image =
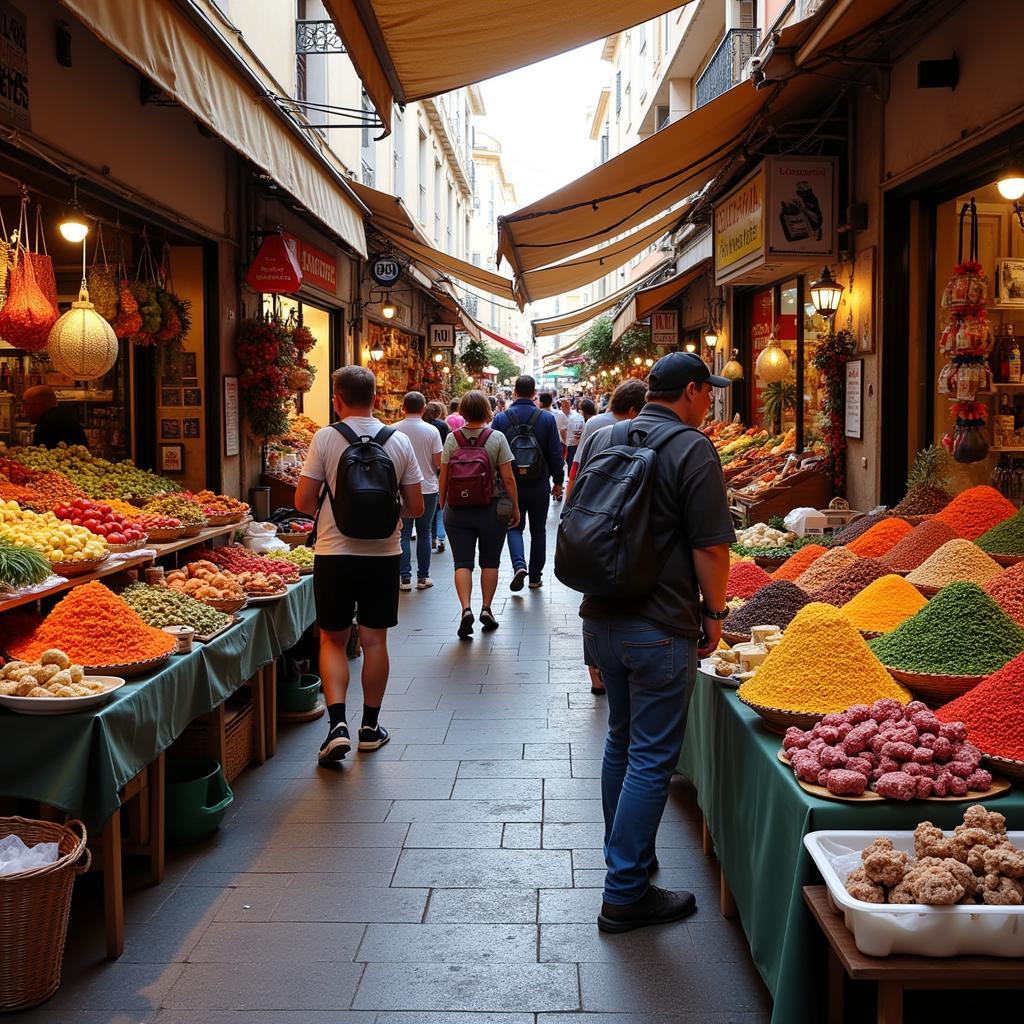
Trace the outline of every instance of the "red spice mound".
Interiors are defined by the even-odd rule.
[[[1014,515],[1017,511],[1016,507],[1005,497],[992,487],[985,485],[979,485],[968,489],[957,495],[946,508],[936,515],[935,519],[948,525],[961,536],[974,541],[998,524]]]
[[[763,587],[772,582],[772,577],[763,569],[754,562],[736,562],[730,569],[727,587],[727,599],[740,598],[749,599]]]
[[[913,527],[901,518],[890,518],[877,523],[860,536],[849,542],[847,548],[863,558],[877,558],[887,553],[901,540],[913,531]]]
[[[1024,654],[1021,654],[962,696],[939,708],[935,713],[941,722],[961,721],[966,725],[969,741],[984,753],[1024,761]]]
[[[916,527],[884,555],[882,560],[893,569],[903,572],[909,572],[921,565],[926,559],[948,541],[958,538],[956,532],[944,522],[931,520]]]
[[[826,547],[816,544],[809,544],[799,549],[771,574],[774,580],[785,580],[794,581],[806,571],[814,562],[828,551]]]
[[[1024,626],[1024,563],[1018,563],[992,579],[983,588],[1018,625]]]

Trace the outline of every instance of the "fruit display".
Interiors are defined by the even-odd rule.
[[[163,586],[152,586],[141,582],[127,586],[120,596],[148,625],[158,628],[176,625],[190,626],[201,636],[210,635],[227,626],[232,620],[232,616],[216,610],[186,592]]]
[[[1018,906],[1024,902],[1024,851],[1014,846],[1007,835],[1005,815],[976,804],[966,808],[963,821],[949,836],[929,821],[921,822],[914,831],[914,858],[896,848],[888,837],[877,838],[861,852],[862,865],[849,873],[845,882],[847,892],[857,900],[874,904],[917,904],[929,906],[950,906],[958,904],[976,904],[994,906]]]
[[[281,576],[271,572],[243,572],[238,574],[237,578],[248,597],[257,597],[277,595],[286,592],[286,585]]]
[[[313,549],[305,546],[302,546],[291,549],[286,552],[275,552],[270,556],[262,556],[265,558],[270,558],[276,561],[283,561],[288,562],[296,566],[301,570],[312,570],[315,555]]]
[[[207,517],[230,516],[234,515],[243,516],[249,514],[250,506],[246,503],[226,495],[220,495],[208,490],[203,490],[189,496],[200,506]]]
[[[137,520],[143,515],[142,508],[116,498],[104,498],[102,503],[128,520]]]
[[[296,519],[288,522],[279,524],[277,532],[284,535],[301,534],[311,534],[314,524],[313,520],[309,519]]]
[[[127,545],[146,540],[146,531],[113,510],[106,504],[94,502],[86,498],[79,498],[66,505],[62,504],[55,507],[52,512],[58,519],[71,522],[74,526],[82,526],[91,533],[106,538],[110,545]]]
[[[105,690],[102,682],[85,679],[85,671],[82,665],[74,664],[69,656],[61,649],[51,649],[43,652],[36,662],[12,661],[0,668],[0,696],[41,697],[72,697],[87,696]]]
[[[84,527],[61,521],[51,512],[37,513],[21,508],[15,501],[0,502],[0,536],[10,542],[35,549],[52,563],[88,561],[102,557],[108,553],[107,541]]]
[[[870,705],[854,705],[841,712],[828,714],[809,731],[793,727],[786,731],[782,746],[797,778],[806,783],[825,787],[832,795],[858,796],[868,790],[891,799],[906,801],[931,797],[965,796],[970,792],[984,792],[992,786],[992,775],[981,766],[982,752],[968,740],[968,728],[960,721],[942,722],[921,700],[905,704],[895,699],[881,699]]]
[[[209,560],[201,559],[169,573],[166,578],[166,587],[170,589],[190,596],[200,601],[231,601],[245,599],[246,593],[237,576],[220,568]]]
[[[53,573],[49,560],[38,550],[24,545],[11,543],[5,540],[0,540],[0,590],[7,591],[17,590],[43,582]]]
[[[170,516],[142,513],[135,519],[136,526],[149,532],[172,531],[181,530],[183,525],[181,520]]]
[[[202,553],[202,557],[236,575],[244,572],[261,573],[273,573],[281,577],[285,583],[296,583],[300,576],[298,568],[289,562],[280,560],[272,556],[257,555],[240,545],[234,544],[215,548]]]
[[[169,495],[153,499],[145,504],[143,510],[144,514],[163,516],[176,519],[186,526],[195,526],[205,524],[207,520],[203,510],[197,502],[182,495]]]

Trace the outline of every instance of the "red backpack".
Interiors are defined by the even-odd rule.
[[[449,457],[446,494],[446,503],[454,507],[485,506],[491,503],[494,493],[494,469],[485,447],[487,439],[493,431],[489,428],[484,428],[476,439],[467,438],[459,428],[454,434],[458,447]]]

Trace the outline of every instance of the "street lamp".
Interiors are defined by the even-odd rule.
[[[370,352],[371,359],[376,362],[378,362],[382,360],[384,356],[384,352],[382,348],[378,347],[374,347]]]
[[[696,350],[696,346],[694,342],[687,342],[684,347],[687,353],[694,353]]]
[[[821,277],[811,283],[810,288],[811,300],[818,314],[828,319],[833,318],[838,311],[843,290],[843,286],[833,278],[827,265],[822,270]]]
[[[383,304],[381,310],[382,316],[386,319],[390,319],[394,318],[397,312],[397,308],[393,302],[388,297]]]
[[[73,180],[73,198],[67,212],[58,225],[61,235],[69,242],[76,244],[83,242],[88,234],[89,226],[82,212],[77,193],[77,175]]]
[[[715,349],[718,342],[718,330],[710,323],[704,331],[704,340],[707,347],[711,349]]]
[[[435,363],[440,363],[443,361],[444,357],[441,352],[434,353],[433,359]]]
[[[771,383],[784,380],[789,376],[791,369],[790,361],[773,331],[770,335],[766,346],[759,355],[755,364],[755,376],[765,383]]]
[[[644,365],[649,368],[653,366],[654,361],[651,357],[647,357],[644,361]]]
[[[641,365],[643,361],[641,357],[637,355],[634,359],[634,365],[639,366]]]

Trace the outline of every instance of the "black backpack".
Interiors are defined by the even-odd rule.
[[[657,467],[657,451],[666,442],[689,428],[683,425],[668,425],[634,440],[636,430],[631,421],[621,421],[611,428],[610,445],[588,457],[579,470],[560,519],[555,556],[555,575],[564,585],[585,595],[634,601],[651,593],[656,585],[663,559],[656,546],[649,522]]]
[[[505,414],[512,425],[505,430],[513,456],[516,481],[526,483],[539,481],[548,475],[548,469],[544,455],[535,432],[535,425],[541,414],[541,410],[535,410],[526,423],[517,422],[510,408]]]
[[[387,539],[395,532],[400,516],[400,492],[394,464],[383,446],[395,432],[394,428],[382,427],[374,437],[357,435],[346,423],[333,423],[332,427],[350,443],[339,460],[333,493],[325,481],[326,496],[330,498],[336,525],[344,536],[355,539]],[[321,505],[325,496],[321,491]]]

